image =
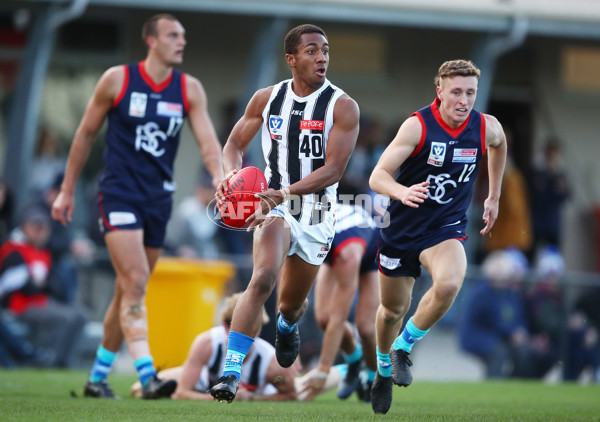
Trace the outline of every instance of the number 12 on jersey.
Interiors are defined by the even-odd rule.
[[[465,183],[469,181],[471,175],[475,169],[476,168],[476,164],[465,164],[460,176],[458,180],[458,182],[465,182]]]

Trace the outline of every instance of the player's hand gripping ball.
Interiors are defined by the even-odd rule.
[[[230,227],[237,228],[243,228],[246,224],[245,220],[253,214],[260,205],[260,199],[253,196],[257,193],[263,192],[267,190],[267,181],[262,171],[255,167],[250,166],[242,169],[232,177],[228,182],[225,201],[220,208],[221,218],[224,224]]]

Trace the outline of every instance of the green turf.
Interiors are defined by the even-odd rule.
[[[370,405],[359,403],[354,396],[345,401],[338,400],[333,391],[321,396],[311,403],[286,402],[282,403],[249,402],[219,403],[215,402],[145,401],[128,397],[129,387],[136,377],[128,374],[111,374],[110,379],[113,390],[124,398],[116,401],[85,399],[80,396],[86,373],[81,371],[38,371],[32,370],[0,371],[0,421],[40,421],[47,422],[86,421],[168,421],[185,420],[222,422],[271,421],[275,422],[395,420],[402,421],[600,421],[600,385],[583,386],[571,384],[547,385],[537,382],[486,382],[482,383],[430,382],[417,381],[409,388],[395,388],[393,405],[387,415],[373,415]],[[77,397],[70,396],[72,390]]]

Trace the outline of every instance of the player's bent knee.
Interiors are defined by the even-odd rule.
[[[446,301],[447,300],[453,300],[457,295],[461,289],[462,283],[457,281],[458,282],[449,281],[451,282],[446,282],[438,285],[434,287],[436,297],[440,300]]]
[[[270,269],[259,269],[254,271],[251,281],[247,289],[253,289],[255,293],[261,296],[265,295],[269,295],[273,289],[276,283],[278,273]]]
[[[315,317],[317,323],[322,330],[325,330],[327,326],[328,322],[329,319],[327,315],[319,315]]]
[[[375,337],[375,326],[374,321],[369,320],[371,321],[360,321],[356,323],[357,330],[361,338],[368,338]]]
[[[408,309],[408,307],[399,306],[399,307],[390,308],[382,305],[381,307],[382,311],[381,313],[383,320],[386,324],[391,324],[396,323],[401,320]]]

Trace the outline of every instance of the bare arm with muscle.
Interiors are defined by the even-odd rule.
[[[52,207],[52,218],[64,225],[71,221],[74,209],[74,192],[76,183],[90,154],[93,143],[103,122],[120,92],[124,82],[125,74],[124,66],[117,66],[109,69],[102,75],[97,84],[95,91],[88,104],[73,139],[68,158],[61,190]]]
[[[369,180],[370,187],[376,192],[402,202],[406,206],[417,208],[427,198],[427,194],[429,182],[425,181],[411,186],[405,186],[397,183],[393,176],[404,162],[413,152],[418,145],[422,134],[422,126],[417,116],[411,116],[400,127],[396,136],[384,151],[373,171]]]
[[[486,125],[486,132],[485,139],[488,157],[489,191],[487,199],[484,202],[484,208],[483,219],[486,225],[479,233],[484,236],[490,232],[498,216],[498,211],[502,180],[506,161],[507,149],[506,138],[501,125],[497,119],[493,116],[484,114]]]
[[[212,340],[209,330],[197,336],[191,347],[187,358],[183,366],[182,372],[175,391],[172,395],[172,399],[181,400],[189,399],[192,400],[213,400],[213,397],[208,393],[199,392],[195,390],[195,386],[200,375],[202,368],[208,364],[212,351]]]
[[[203,160],[206,167],[212,176],[213,187],[217,189],[223,177],[222,156],[222,149],[217,137],[213,124],[208,113],[207,104],[207,97],[204,89],[199,80],[189,75],[186,75],[186,84],[189,103],[189,109],[188,113],[190,126],[200,149]]]
[[[247,106],[244,114],[235,125],[223,149],[223,170],[225,175],[218,187],[216,194],[219,205],[223,203],[230,177],[242,168],[243,156],[250,143],[260,128],[263,122],[262,113],[270,97],[273,86],[257,91],[249,102]]]

